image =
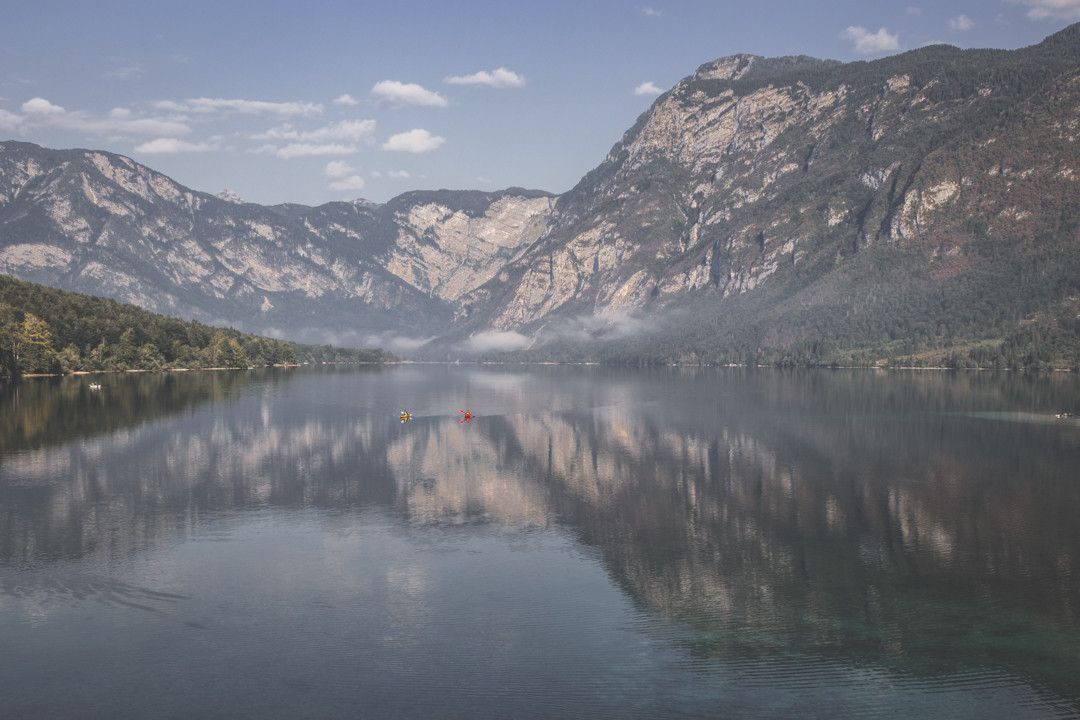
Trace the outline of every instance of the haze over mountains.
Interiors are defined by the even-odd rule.
[[[379,205],[365,202],[262,206],[194,191],[121,155],[85,150],[51,150],[22,142],[0,142],[0,271],[62,288],[127,300],[152,310],[307,341],[386,345],[393,351],[441,357],[512,352],[514,357],[543,358],[734,361],[749,358],[804,361],[921,357],[948,352],[978,361],[999,352],[1026,352],[1033,333],[1046,362],[1070,362],[1080,295],[1080,25],[1073,25],[1030,48],[1007,52],[932,46],[871,62],[841,63],[802,57],[731,56],[706,64],[658,98],[596,168],[562,196],[531,190],[410,192]]]

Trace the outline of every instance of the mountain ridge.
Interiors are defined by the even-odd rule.
[[[0,143],[0,268],[30,279],[116,293],[157,310],[193,308],[200,319],[228,321],[252,330],[329,335],[334,342],[400,338],[412,347],[434,336],[424,353],[442,358],[471,351],[502,357],[611,357],[721,361],[753,356],[827,358],[911,355],[973,343],[1002,343],[1039,313],[1060,315],[1078,289],[1073,279],[1080,174],[1075,117],[1080,107],[1080,23],[1021,50],[964,50],[939,44],[876,60],[849,63],[798,56],[771,58],[742,53],[704,63],[657,99],[617,141],[602,162],[562,195],[518,188],[495,191],[411,191],[379,204],[364,201],[268,206],[231,203],[136,170],[124,157],[78,150],[36,183],[51,183],[54,195],[12,192],[13,179],[31,173],[8,156],[49,152]],[[946,295],[957,304],[943,312],[927,306],[926,294]],[[87,247],[98,247],[120,276],[99,269]],[[103,229],[125,238],[120,248],[100,242]],[[922,310],[933,331],[908,316],[909,307]],[[122,218],[125,209],[144,213],[137,228]],[[494,334],[507,342],[472,344],[473,339]],[[1008,265],[1036,268],[1010,279]],[[629,336],[648,337],[654,347],[638,346]]]
[[[517,316],[485,316],[480,323],[489,322],[505,330],[541,321],[540,316],[529,314],[533,308],[543,307],[543,322],[550,322],[553,310],[560,304],[570,312],[584,315],[611,312],[611,303],[603,306],[605,298],[587,290],[591,276],[598,269],[595,260],[590,273],[589,263],[562,250],[575,242],[574,233],[580,238],[598,229],[614,237],[607,245],[624,245],[639,253],[650,241],[659,252],[654,258],[624,263],[630,269],[620,277],[604,282],[607,287],[616,286],[615,298],[629,294],[637,296],[631,305],[648,306],[653,315],[663,312],[663,302],[654,302],[673,286],[678,290],[692,284],[691,291],[719,287],[722,301],[756,288],[760,279],[785,270],[784,264],[776,262],[780,254],[790,253],[792,267],[799,263],[818,263],[818,278],[831,273],[831,252],[838,258],[853,256],[861,248],[894,240],[911,241],[905,235],[918,234],[925,237],[940,211],[934,206],[945,206],[960,195],[962,182],[940,177],[941,169],[925,163],[932,153],[951,146],[960,140],[966,142],[974,125],[984,133],[1005,122],[1009,111],[1016,111],[1047,87],[1054,87],[1055,78],[1064,78],[1060,84],[1066,95],[1064,102],[1075,108],[1077,61],[1080,44],[1072,42],[1080,33],[1080,26],[1073,26],[1040,44],[1021,51],[966,51],[938,46],[867,63],[821,63],[817,80],[818,92],[810,91],[803,71],[787,78],[793,82],[783,89],[774,84],[777,76],[766,59],[764,73],[760,65],[755,69],[753,56],[734,56],[701,66],[708,71],[718,65],[727,66],[723,77],[700,77],[701,71],[684,79],[657,100],[613,148],[603,163],[584,177],[578,185],[560,199],[560,208],[569,224],[582,226],[548,234],[553,256],[542,258],[529,270],[517,269],[521,278],[513,288],[489,286],[477,292],[490,293],[477,304],[491,308],[515,308]],[[781,201],[790,201],[792,195],[801,191],[815,199],[824,223],[790,222],[793,228],[785,228],[775,215],[813,210],[806,203],[768,208],[762,222],[741,222],[742,227],[732,228],[730,220],[753,220],[753,205],[761,205],[762,185],[768,185],[786,173],[797,178],[794,185],[778,192]],[[1043,160],[1048,158],[1063,167],[1053,169],[1068,181],[1054,190],[1058,198],[1076,199],[1076,188],[1072,173],[1076,167],[1075,133],[1069,130],[1066,143],[1048,141],[1042,149],[1035,143],[1029,143],[1030,157]],[[726,233],[714,232],[712,247],[704,247],[697,236],[680,238],[677,233],[663,231],[624,239],[636,228],[660,227],[666,218],[687,220],[694,233],[707,231],[708,221],[703,225],[696,221],[711,212],[727,222]],[[861,93],[860,104],[853,107],[850,98],[840,97],[848,104],[814,127],[813,112],[806,112],[810,128],[800,128],[797,123],[783,124],[798,103],[816,102],[827,111],[838,104],[836,94]],[[803,190],[812,179],[811,165],[822,165],[830,143],[841,151],[849,144],[864,144],[865,151],[862,157],[839,156],[845,162],[833,163],[831,176],[823,178],[821,194]],[[639,213],[641,195],[633,182],[623,182],[620,188],[618,174],[635,162],[646,169],[630,179],[652,183],[665,182],[664,192],[653,192],[648,200],[667,205],[659,209],[646,207]],[[705,141],[685,158],[677,157],[695,133],[686,131],[708,108],[707,102],[726,98],[733,101],[712,113],[713,127],[702,124]],[[738,121],[729,128],[723,128],[723,116],[735,106],[735,113],[763,111],[762,131],[757,138],[752,132],[740,132]],[[654,278],[639,274],[666,251],[684,265],[682,277]],[[934,113],[933,118],[942,127],[934,128],[929,123],[901,125],[897,134],[895,117],[921,104]],[[709,172],[735,174],[737,183],[728,182],[721,190],[742,193],[725,208],[723,199],[710,186],[718,177]],[[786,142],[771,169],[776,178],[760,170],[762,151],[778,139]],[[562,281],[563,288],[574,288],[553,299],[548,289],[561,283],[556,277],[545,283],[542,276],[564,266],[571,278]],[[860,193],[860,187],[849,188],[847,198],[840,198],[829,208],[834,183],[850,184],[856,179],[865,187],[864,197],[849,197]],[[850,250],[835,242],[826,254],[813,246],[822,238],[845,231]],[[733,157],[717,157],[699,169],[697,179],[686,177],[694,173],[693,163],[709,152],[721,155],[729,149]],[[759,343],[738,342],[740,354],[757,352],[757,345],[773,345],[759,332]],[[705,352],[692,352],[691,357],[710,357],[714,362],[732,358],[714,347]],[[1049,50],[1063,45],[1069,50],[1065,56],[1048,63],[1046,56]],[[951,247],[938,247],[941,252],[955,253],[968,243],[956,237]],[[1046,215],[1037,209],[1012,208],[1013,215]],[[1018,195],[1010,184],[1026,182],[1028,176],[1009,180],[1005,195]],[[852,85],[852,72],[857,80],[868,72],[873,75],[871,82]],[[719,207],[710,208],[700,205],[710,193]],[[667,249],[655,245],[656,236],[667,234]],[[741,163],[754,172],[744,174],[750,182],[737,177]],[[673,119],[667,126],[653,120],[665,113]],[[654,138],[640,143],[640,136],[650,130],[650,122]],[[754,108],[755,93],[765,96],[766,102]],[[1075,248],[1076,238],[1074,234],[1062,239],[1071,247]],[[988,54],[1006,65],[996,66],[987,62]],[[778,224],[786,236],[772,240]],[[648,150],[654,151],[650,165],[642,160]],[[628,215],[638,215],[619,227],[619,219]],[[666,338],[662,344],[677,345],[677,339]],[[641,356],[635,351],[624,348],[629,357]],[[1029,130],[1029,135],[1046,129],[1038,126]],[[685,112],[678,106],[681,101],[691,108]],[[1061,202],[1062,207],[1075,207],[1075,202]],[[925,228],[917,227],[916,219],[925,220]],[[820,82],[822,75],[830,75],[831,82]],[[735,89],[740,87],[749,94],[739,96]],[[886,111],[877,116],[878,106],[883,106]],[[670,127],[679,127],[680,132],[667,132]],[[751,152],[740,153],[740,143]],[[903,131],[914,137],[910,140],[902,136]],[[787,66],[793,64],[785,60],[778,65]],[[771,255],[762,262],[758,255]],[[711,139],[705,131],[715,131]],[[530,297],[522,288],[534,292]],[[802,142],[792,147],[795,138]],[[986,138],[993,143],[1000,138]],[[676,199],[672,203],[664,194]],[[850,313],[852,307],[840,309]],[[1059,149],[1062,153],[1047,153]],[[852,218],[856,227],[850,228]]]

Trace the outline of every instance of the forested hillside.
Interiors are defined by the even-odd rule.
[[[286,364],[332,362],[381,362],[389,357],[380,350],[351,350],[322,346],[308,346],[160,315],[111,300],[58,290],[0,275],[0,379],[10,379],[25,374],[123,370],[159,370],[173,368],[240,368]]]
[[[935,44],[866,63],[740,54],[706,63],[659,97],[592,171],[562,196],[513,188],[498,192],[438,191],[405,193],[383,204],[334,202],[319,206],[238,204],[199,193],[121,155],[85,150],[52,150],[21,142],[0,142],[0,272],[70,290],[106,295],[159,312],[302,340],[379,338],[394,349],[431,359],[578,360],[630,363],[771,363],[1051,368],[1080,366],[1080,24],[1073,24],[1036,45],[1015,50],[970,49]],[[135,327],[112,360],[96,352],[101,338],[78,333],[54,346],[65,357],[69,343],[89,366],[129,366],[149,342],[168,364],[215,363],[228,356],[225,340],[141,337]],[[278,361],[279,351],[247,340],[249,359]],[[39,330],[32,322],[21,331],[31,339]]]
[[[1035,46],[1013,51],[927,47],[872,62],[838,63],[804,58],[726,57],[703,66],[658,99],[593,172],[558,200],[550,231],[495,278],[462,299],[458,332],[461,337],[494,330],[524,358],[634,362],[768,363],[1012,367],[1076,367],[1080,362],[1080,25],[1073,25]]]

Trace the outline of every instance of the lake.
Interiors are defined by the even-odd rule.
[[[363,369],[122,375],[27,381],[0,391],[0,716],[14,718],[639,717],[878,717],[1019,718],[1080,717],[1080,421],[1054,419],[1058,410],[1080,410],[1080,383],[1075,375],[722,369],[402,365]]]

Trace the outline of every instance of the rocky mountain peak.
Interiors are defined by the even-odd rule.
[[[383,205],[361,200],[313,206],[286,204],[266,207],[244,202],[229,189],[215,197],[192,191],[126,157],[106,152],[52,150],[28,143],[0,143],[0,271],[40,282],[135,303],[152,310],[321,341],[330,333],[337,342],[358,342],[369,334],[390,330],[429,336],[449,323],[453,300],[483,283],[545,231],[555,198],[547,193],[517,189],[489,193],[438,191],[408,193]]]
[[[494,280],[463,298],[457,318],[502,331],[580,336],[581,318],[614,318],[644,311],[651,317],[671,317],[671,327],[688,328],[681,309],[693,305],[699,323],[714,313],[713,327],[730,327],[767,312],[770,345],[794,342],[808,334],[805,326],[780,319],[852,311],[835,289],[868,281],[847,278],[872,257],[903,248],[902,266],[931,285],[946,279],[961,283],[988,269],[972,253],[971,219],[994,207],[1011,207],[1004,219],[979,231],[1005,241],[1026,222],[1045,216],[1039,187],[1049,188],[1058,208],[1077,201],[1080,158],[1074,121],[1064,119],[1077,109],[1077,47],[1055,49],[1042,45],[1019,51],[963,51],[952,48],[930,48],[872,62],[846,63],[802,57],[765,58],[738,54],[705,64],[651,106],[598,167],[557,203],[554,226],[535,246]],[[1005,183],[986,181],[1001,174],[993,165],[1006,148],[1026,175]],[[757,302],[754,312],[736,309]]]
[[[135,302],[153,310],[229,322],[254,331],[347,342],[387,331],[414,338],[440,335],[445,349],[476,333],[497,332],[529,337],[533,349],[569,343],[611,342],[648,332],[674,348],[734,347],[791,349],[823,336],[843,345],[884,334],[933,338],[1001,336],[1023,318],[1061,304],[1060,293],[1080,294],[1080,218],[1080,49],[1078,24],[1031,48],[1012,51],[928,47],[870,62],[843,63],[804,57],[727,56],[706,64],[657,99],[598,166],[561,197],[516,187],[496,192],[435,190],[408,192],[380,205],[359,200],[317,206],[236,204],[194,192],[120,155],[50,150],[23,143],[0,143],[0,270],[45,283]]]
[[[691,76],[693,80],[735,80],[744,76],[751,68],[759,57],[751,54],[742,53],[734,55],[723,57],[702,65],[698,67],[695,73]]]

